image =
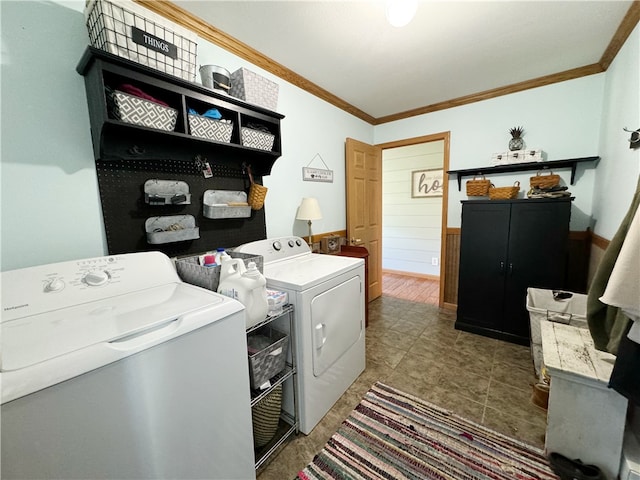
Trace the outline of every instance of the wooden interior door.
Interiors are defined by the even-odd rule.
[[[346,189],[347,239],[350,245],[357,246],[364,246],[369,252],[368,270],[369,276],[369,302],[382,295],[382,148],[346,138]]]

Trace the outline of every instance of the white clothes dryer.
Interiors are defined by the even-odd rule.
[[[299,237],[281,237],[252,242],[236,248],[235,251],[263,256],[267,288],[287,292],[289,303],[293,305],[295,320],[291,340],[296,342],[296,362],[298,373],[297,381],[300,431],[308,435],[312,430],[365,368],[365,275],[363,259],[312,253],[305,241]],[[285,384],[284,409],[291,414],[293,409],[292,395]],[[277,324],[278,329],[289,331],[288,323]]]

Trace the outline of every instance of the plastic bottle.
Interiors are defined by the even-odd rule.
[[[226,253],[224,248],[217,248],[215,255],[215,262],[217,265],[221,265],[222,263],[222,255]]]
[[[212,267],[216,265],[216,263],[214,255],[205,255],[203,258],[203,266],[208,267]]]
[[[222,259],[221,276],[217,292],[238,300],[245,306],[246,329],[265,319],[268,311],[268,305],[266,289],[266,281],[264,277],[257,268],[255,262],[250,262],[246,269],[243,260],[235,258]]]
[[[256,266],[255,262],[249,262],[246,272],[242,276],[250,290],[247,296],[247,304],[245,304],[247,311],[247,328],[257,323],[262,321],[266,318],[268,311],[268,300],[266,288],[266,279],[260,272]]]

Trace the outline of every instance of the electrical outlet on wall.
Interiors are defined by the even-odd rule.
[[[439,258],[437,257],[432,257],[432,265],[434,266],[438,266],[439,262]]]

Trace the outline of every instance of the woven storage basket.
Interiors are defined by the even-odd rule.
[[[282,384],[276,387],[263,399],[256,404],[252,409],[252,417],[254,444],[254,448],[260,448],[268,444],[277,432],[281,410],[282,396]]]
[[[520,189],[520,181],[515,181],[514,186],[506,187],[495,187],[492,185],[489,189],[489,198],[493,200],[512,199],[516,198]]]
[[[545,175],[541,175],[541,171],[537,172],[536,176],[530,177],[530,185],[533,189],[535,187],[543,189],[550,188],[559,185],[560,181],[560,176],[556,174],[549,170],[549,174]]]
[[[266,196],[268,189],[265,187],[254,182],[254,181],[250,166],[247,166],[247,171],[251,185],[250,186],[248,197],[247,201],[253,210],[259,210],[263,207]]]
[[[483,175],[481,179],[476,179],[475,175],[472,180],[468,180],[466,183],[466,192],[467,196],[487,196],[489,191],[490,183]]]

